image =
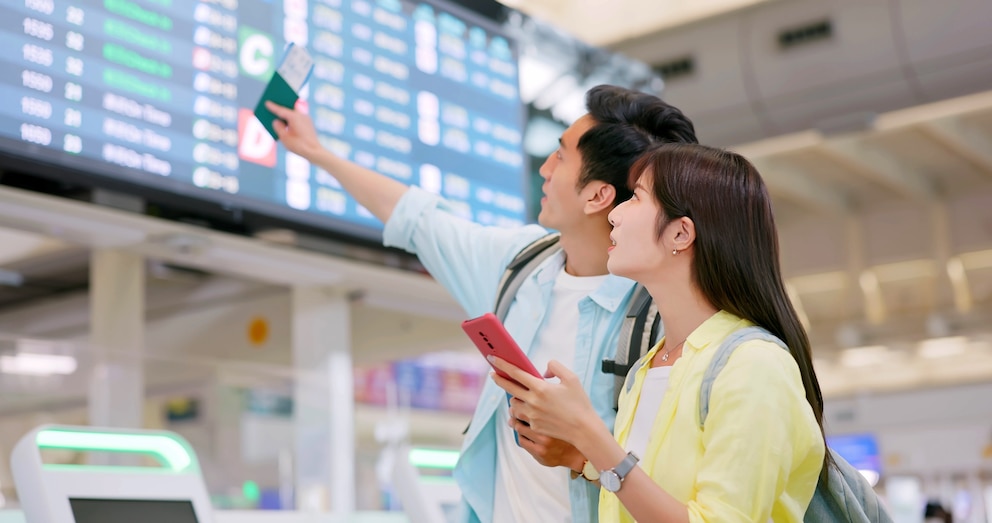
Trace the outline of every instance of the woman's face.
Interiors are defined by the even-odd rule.
[[[608,269],[611,273],[638,281],[643,282],[644,276],[658,270],[664,261],[666,251],[658,235],[658,223],[661,218],[660,206],[653,196],[651,184],[652,180],[649,172],[641,175],[634,189],[633,197],[614,208],[608,217],[613,227],[611,238],[613,244],[609,249]]]

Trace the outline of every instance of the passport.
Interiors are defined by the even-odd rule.
[[[314,63],[311,56],[304,47],[289,43],[272,77],[268,83],[254,111],[255,116],[274,139],[279,140],[272,125],[276,118],[274,114],[265,107],[265,101],[271,101],[279,105],[293,108],[299,97],[299,93],[309,78],[313,70]]]

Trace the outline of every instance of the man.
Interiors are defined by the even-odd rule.
[[[277,121],[274,128],[287,148],[331,173],[358,202],[385,223],[383,243],[415,253],[433,276],[453,294],[471,318],[493,309],[499,280],[510,261],[527,245],[548,233],[545,228],[559,230],[562,252],[540,264],[522,283],[504,321],[507,329],[540,370],[553,358],[564,363],[577,373],[607,426],[613,427],[614,376],[600,371],[601,360],[611,358],[634,282],[608,274],[607,264],[611,227],[606,216],[614,206],[632,196],[626,182],[631,163],[651,145],[660,142],[696,142],[693,125],[680,111],[656,97],[615,86],[598,86],[587,92],[587,112],[561,135],[559,148],[550,155],[538,171],[544,180],[539,224],[513,229],[486,227],[454,217],[444,199],[358,166],[322,148],[308,116],[270,103],[269,109],[286,124]],[[595,522],[600,486],[582,478],[570,479],[569,470],[581,473],[586,461],[571,445],[534,434],[518,422],[519,446],[509,425],[510,413],[504,392],[487,380],[471,422],[454,475],[462,491],[466,522]]]

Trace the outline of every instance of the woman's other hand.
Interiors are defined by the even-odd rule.
[[[529,424],[531,429],[540,434],[565,441],[581,449],[579,443],[595,424],[603,425],[576,375],[559,362],[551,360],[545,374],[546,379],[537,378],[509,363],[501,359],[491,356],[490,361],[493,366],[510,376],[513,379],[506,379],[495,373],[491,374],[495,383],[520,402],[514,402],[514,413],[519,420]]]

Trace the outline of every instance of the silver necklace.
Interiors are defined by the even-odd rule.
[[[669,354],[679,347],[683,345],[687,339],[687,337],[680,342],[678,344],[666,349],[664,353],[662,354],[661,359],[662,362],[667,362],[669,358]]]

